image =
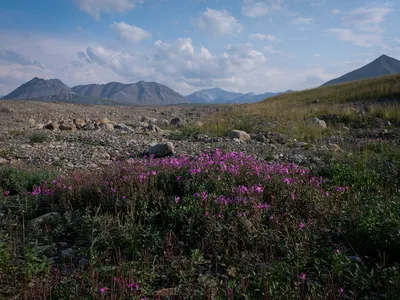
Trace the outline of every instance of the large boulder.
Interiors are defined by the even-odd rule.
[[[156,157],[163,157],[172,155],[176,152],[175,151],[173,144],[170,142],[164,142],[166,143],[162,143],[154,144],[149,146],[149,153],[150,155],[154,155]]]
[[[232,139],[237,139],[243,141],[251,140],[250,139],[250,135],[244,131],[238,130],[232,130],[228,133],[228,137]]]

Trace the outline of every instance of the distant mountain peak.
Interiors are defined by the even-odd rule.
[[[330,85],[359,80],[364,79],[372,78],[399,73],[400,73],[400,61],[385,54],[382,54],[381,56],[364,66],[360,68],[345,74],[337,78],[331,80],[323,84],[322,86]]]
[[[257,102],[276,95],[280,93],[269,93],[269,92],[262,94],[258,95],[252,92],[246,93],[247,94],[226,91],[218,87],[213,87],[215,88],[210,88],[197,91],[185,97],[192,103],[220,104],[237,103],[250,103]]]

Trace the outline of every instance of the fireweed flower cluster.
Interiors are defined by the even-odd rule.
[[[145,188],[156,181],[159,176],[169,176],[175,181],[179,188],[178,194],[174,196],[172,204],[179,206],[185,205],[187,197],[198,199],[203,207],[205,216],[215,216],[220,219],[227,215],[246,216],[260,212],[266,214],[270,221],[278,214],[285,217],[285,212],[271,212],[275,198],[284,194],[287,199],[294,202],[302,200],[298,193],[301,189],[311,190],[323,197],[330,198],[337,194],[345,193],[349,187],[331,187],[327,189],[327,182],[323,178],[312,176],[309,169],[293,164],[271,163],[240,152],[223,153],[218,148],[213,154],[203,153],[195,157],[183,156],[162,158],[146,157],[142,159],[131,159],[126,163],[116,164],[115,176],[106,180],[98,180],[93,175],[85,185],[93,185],[97,191],[118,201],[132,198],[125,186],[136,183],[136,189]],[[78,175],[69,179],[60,177],[50,183],[45,183],[34,188],[30,195],[35,197],[43,195],[51,195],[56,192],[74,192],[78,185],[84,185]],[[297,229],[304,229],[309,220],[302,220]],[[279,186],[279,190],[274,190],[273,186]]]

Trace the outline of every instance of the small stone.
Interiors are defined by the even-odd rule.
[[[178,118],[173,118],[170,122],[171,125],[173,126],[177,126],[177,127],[182,125],[183,120],[181,118],[177,117]]]
[[[162,132],[162,128],[161,130],[158,126],[151,124],[147,126],[147,129],[153,132],[160,133]]]
[[[323,120],[321,120],[316,117],[315,116],[312,120],[312,122],[320,127],[325,128],[327,128],[327,125],[325,121]]]
[[[0,165],[3,165],[7,163],[7,160],[3,158],[0,158]]]
[[[258,141],[264,143],[266,141],[266,137],[262,134],[259,134],[254,138]]]
[[[29,124],[33,126],[33,125],[37,124],[36,123],[35,119],[31,118],[29,118],[28,121]]]
[[[52,212],[45,214],[34,219],[29,222],[29,225],[34,228],[42,228],[42,227],[50,225],[55,227],[56,226],[60,223],[61,223],[62,219],[60,214],[56,212]]]
[[[333,152],[338,152],[342,151],[342,150],[339,145],[331,143],[328,145],[328,149]]]
[[[109,119],[105,118],[101,118],[103,119],[100,119],[99,118],[98,123],[102,123],[107,124],[110,122]]]
[[[159,121],[155,118],[149,118],[147,123],[150,125],[156,125],[158,122]]]
[[[175,151],[173,144],[170,142],[165,142],[167,143],[162,143],[151,145],[149,147],[149,153],[150,155],[154,155],[156,157],[163,157],[172,155],[176,152]]]
[[[244,131],[236,130],[232,130],[228,133],[228,137],[232,139],[238,139],[242,141],[245,141],[250,140],[250,135]]]
[[[74,123],[77,129],[79,129],[83,128],[86,124],[85,120],[81,119],[73,119],[73,123]]]
[[[92,154],[92,159],[95,160],[110,160],[111,158],[110,154],[106,152],[96,152]]]
[[[303,148],[307,147],[308,143],[304,142],[295,141],[293,145],[294,148]]]
[[[55,130],[59,129],[59,125],[55,123],[51,122],[47,124],[43,127],[46,129],[51,130]]]
[[[102,129],[109,131],[113,131],[114,129],[114,125],[109,123],[100,123],[99,127]]]
[[[66,249],[61,251],[61,256],[64,258],[70,258],[74,257],[74,250],[72,248],[68,248]]]
[[[83,267],[85,267],[89,266],[90,261],[86,258],[81,258],[79,261],[79,265]]]
[[[356,256],[347,256],[347,258],[355,262],[360,263],[362,262],[362,259],[360,257]]]

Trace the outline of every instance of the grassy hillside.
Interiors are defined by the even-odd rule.
[[[278,102],[281,104],[294,104],[305,103],[317,99],[326,104],[338,104],[371,99],[376,99],[396,96],[400,96],[400,74],[384,76],[378,78],[368,79],[322,87],[301,91],[282,94],[265,100],[261,103],[273,103]]]
[[[255,104],[231,105],[229,111],[224,110],[220,114],[211,116],[205,121],[205,125],[202,131],[211,135],[225,136],[230,129],[239,129],[252,133],[273,130],[298,139],[311,140],[325,136],[339,134],[337,126],[330,126],[327,130],[313,126],[309,126],[309,122],[314,117],[329,116],[335,115],[341,125],[345,125],[349,122],[358,122],[360,110],[367,106],[367,117],[377,117],[395,124],[400,122],[400,108],[398,99],[400,99],[400,75],[391,75],[377,78],[323,87],[278,95]],[[316,99],[319,103],[314,103]]]

